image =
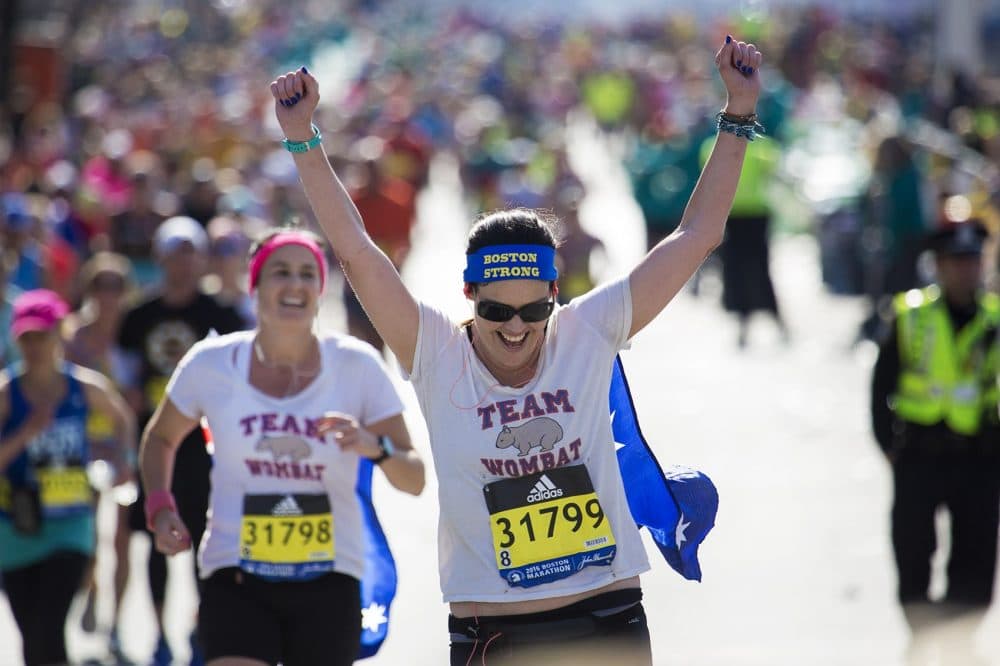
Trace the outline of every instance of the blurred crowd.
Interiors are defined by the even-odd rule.
[[[834,291],[879,297],[921,279],[916,264],[920,237],[951,218],[978,216],[997,232],[998,91],[987,78],[943,71],[933,54],[933,17],[856,18],[817,8],[720,17],[707,26],[686,15],[646,16],[610,27],[579,20],[538,22],[484,18],[464,9],[431,9],[416,3],[378,0],[139,3],[114,1],[13,3],[4,104],[0,111],[0,181],[6,297],[45,284],[76,304],[81,298],[80,267],[97,251],[110,250],[129,259],[137,284],[148,285],[158,276],[150,245],[156,225],[174,215],[188,215],[208,228],[211,256],[219,261],[245,251],[248,239],[264,227],[287,222],[306,211],[290,158],[278,145],[265,83],[273,74],[307,63],[337,82],[321,106],[325,144],[371,223],[371,233],[400,266],[405,260],[420,193],[436,154],[456,155],[470,215],[510,204],[551,209],[564,223],[563,296],[568,299],[593,285],[592,256],[601,244],[578,227],[575,211],[586,193],[567,156],[566,121],[584,112],[616,140],[609,155],[625,165],[652,244],[676,227],[697,176],[704,143],[712,138],[721,96],[712,72],[712,50],[727,31],[759,43],[769,60],[760,118],[781,151],[760,176],[750,208],[778,220],[778,226],[817,234],[822,250],[824,278]],[[211,292],[221,290],[220,266],[214,265],[203,286]]]
[[[609,25],[571,19],[486,18],[470,10],[402,0],[179,0],[172,2],[18,0],[4,4],[0,32],[0,366],[17,359],[9,331],[10,303],[22,292],[46,286],[78,308],[67,333],[77,356],[111,358],[103,369],[115,376],[111,345],[128,301],[173,272],[200,280],[200,289],[238,312],[247,326],[254,319],[243,273],[249,242],[267,227],[299,220],[311,225],[292,159],[280,145],[266,82],[305,63],[325,80],[319,117],[325,145],[376,240],[400,269],[410,250],[419,194],[429,184],[435,157],[450,154],[457,163],[470,223],[479,212],[515,205],[549,210],[561,221],[560,299],[569,300],[597,282],[602,244],[579,225],[578,208],[589,192],[573,170],[568,125],[592,121],[605,137],[608,159],[619,162],[645,220],[650,247],[677,227],[699,173],[723,98],[712,55],[727,33],[755,43],[766,56],[765,90],[758,112],[767,136],[753,143],[733,210],[730,234],[708,266],[722,266],[725,307],[745,318],[755,310],[768,310],[785,330],[768,270],[767,241],[775,231],[816,235],[824,283],[835,293],[869,296],[873,308],[858,337],[875,339],[884,327],[884,308],[894,293],[930,282],[922,252],[930,232],[974,217],[990,231],[991,273],[995,273],[1000,215],[1000,89],[989,70],[976,78],[934,60],[934,16],[848,17],[831,8],[785,9],[704,19],[670,12]],[[351,332],[380,344],[358,303],[344,293]],[[206,259],[169,268],[165,248],[180,237]],[[157,248],[154,234],[164,221],[181,216],[196,221],[206,238],[176,222]]]
[[[291,161],[277,143],[263,80],[302,63],[333,69],[339,83],[321,109],[327,147],[357,197],[371,212],[372,233],[400,265],[405,259],[419,191],[426,185],[432,158],[443,151],[457,155],[470,213],[511,205],[549,208],[564,221],[567,238],[582,236],[574,214],[585,193],[567,159],[566,118],[584,110],[607,132],[623,138],[612,155],[625,163],[653,243],[676,226],[698,173],[702,144],[712,136],[720,97],[711,67],[717,37],[731,31],[760,44],[770,63],[760,119],[784,154],[762,185],[790,188],[805,207],[786,214],[797,229],[817,232],[825,251],[824,275],[834,290],[851,293],[893,290],[912,279],[914,240],[951,215],[982,215],[995,233],[996,158],[1000,148],[997,94],[987,80],[944,71],[933,61],[933,17],[858,20],[821,9],[775,11],[766,15],[721,17],[708,27],[685,15],[646,16],[617,26],[487,19],[465,10],[436,11],[405,2],[261,2],[219,1],[171,3],[17,3],[5,105],[0,112],[0,189],[3,193],[4,267],[12,293],[44,284],[78,303],[80,266],[95,252],[108,249],[129,258],[140,285],[156,278],[150,243],[155,226],[172,215],[187,215],[207,226],[220,216],[209,251],[219,256],[245,250],[245,238],[305,211]],[[567,243],[566,298],[591,286],[587,256],[599,244],[586,239]]]

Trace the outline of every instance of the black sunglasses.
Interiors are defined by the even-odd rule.
[[[524,323],[533,323],[546,320],[552,313],[555,305],[553,300],[538,301],[530,303],[518,308],[499,302],[487,300],[479,300],[476,307],[477,314],[484,319],[494,322],[501,323],[508,321],[518,314]]]

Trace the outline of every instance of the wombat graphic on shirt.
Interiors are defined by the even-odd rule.
[[[496,447],[501,449],[513,446],[519,450],[518,457],[526,456],[532,448],[539,447],[543,451],[551,451],[554,447],[563,437],[563,430],[557,421],[548,417],[540,417],[531,420],[520,426],[503,426],[496,439]]]
[[[276,461],[285,456],[293,462],[298,462],[305,458],[309,457],[311,453],[311,448],[308,443],[299,437],[289,436],[279,436],[277,437],[264,437],[259,441],[255,447],[255,451],[270,451],[273,455]]]

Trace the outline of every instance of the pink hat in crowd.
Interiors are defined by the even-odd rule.
[[[67,305],[59,295],[49,289],[37,289],[22,293],[13,303],[12,310],[11,332],[15,338],[29,331],[49,331],[59,324],[68,313],[69,309]]]

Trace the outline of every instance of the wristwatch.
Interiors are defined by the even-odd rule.
[[[379,465],[394,454],[395,450],[395,447],[391,439],[385,435],[379,435],[377,439],[378,445],[381,452],[380,455],[372,460],[374,464]]]

